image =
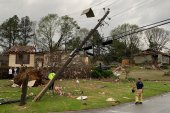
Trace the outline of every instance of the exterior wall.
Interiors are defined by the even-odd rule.
[[[82,61],[87,65],[89,64],[89,58],[87,57],[82,57]]]
[[[169,61],[169,56],[164,56],[166,55],[159,54],[158,57],[158,63],[167,64],[169,64],[170,60]]]
[[[158,63],[162,63],[162,54],[158,54]]]
[[[14,54],[9,54],[9,66],[12,67],[19,67],[21,66],[16,66],[15,62],[16,60],[16,55]]]
[[[150,55],[145,55],[143,56],[136,56],[135,55],[134,60],[136,64],[141,64],[147,62],[151,62],[152,60],[152,56]]]
[[[162,55],[162,63],[165,64],[169,64],[169,57],[167,56]]]
[[[16,62],[16,54],[9,54],[9,66],[12,67],[21,67],[21,65],[19,64],[14,63]],[[35,55],[34,54],[30,54],[30,64],[25,64],[25,66],[30,67],[34,67],[34,59]]]
[[[85,57],[80,55],[76,55],[72,61],[71,64],[84,63],[82,64],[88,65],[90,62],[88,57]],[[56,63],[55,62],[61,66],[64,64],[69,57],[69,54],[67,53],[61,53],[63,54],[59,53],[61,56],[57,59],[59,60],[56,60],[52,63]],[[46,67],[53,65],[53,64],[50,65],[49,62],[49,54],[44,54],[44,65],[42,66]],[[57,65],[55,65],[57,66],[59,66]]]
[[[34,67],[35,63],[35,54],[30,54],[30,64],[26,65],[28,67]]]
[[[35,60],[35,65],[33,66],[38,67],[43,67],[44,65],[44,61],[45,57],[44,59],[44,54],[35,54],[35,58],[34,56]]]

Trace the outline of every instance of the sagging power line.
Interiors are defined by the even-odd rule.
[[[113,43],[113,39],[109,39],[108,38],[112,38],[113,36],[114,39],[118,39],[123,38],[127,36],[141,32],[146,30],[155,28],[160,26],[165,25],[170,23],[170,20],[169,22],[170,19],[166,19],[164,20],[153,23],[140,27],[136,29],[131,30],[117,34],[118,35],[103,37],[108,39],[109,40],[107,40],[103,42],[101,42],[101,45],[106,46],[104,45],[112,44]],[[83,47],[84,52],[85,51],[93,48],[91,47],[94,45],[88,45],[90,46]]]

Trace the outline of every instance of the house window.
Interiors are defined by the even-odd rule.
[[[30,54],[17,54],[16,57],[16,64],[29,64],[30,62]]]

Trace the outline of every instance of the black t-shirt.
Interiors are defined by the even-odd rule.
[[[143,84],[141,81],[137,81],[139,82],[136,82],[136,85],[137,89],[142,89],[144,85]]]

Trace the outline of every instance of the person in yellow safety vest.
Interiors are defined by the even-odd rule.
[[[49,73],[48,78],[50,80],[52,80],[56,74],[55,73],[53,70]],[[52,92],[54,88],[54,84],[53,82],[49,88],[49,90],[52,90]]]

